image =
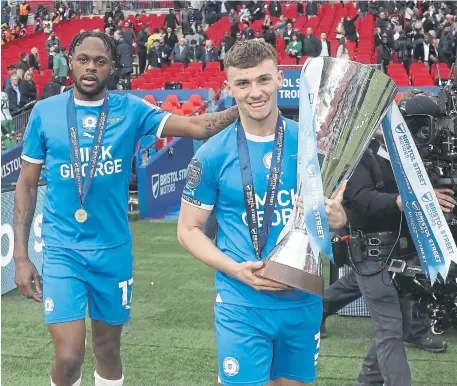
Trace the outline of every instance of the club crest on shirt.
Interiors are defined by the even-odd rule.
[[[265,154],[263,158],[263,163],[265,167],[269,170],[271,169],[272,153],[273,152],[269,152]]]
[[[186,182],[186,187],[190,190],[192,191],[192,195],[193,195],[193,191],[201,184],[203,167],[202,162],[195,158],[193,158],[190,162],[188,166]]]
[[[89,115],[82,118],[82,125],[85,130],[95,130],[97,122],[97,117],[92,115]]]

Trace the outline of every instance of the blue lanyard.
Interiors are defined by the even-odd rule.
[[[240,121],[237,126],[237,143],[245,204],[250,235],[253,246],[257,259],[261,261],[261,254],[266,244],[271,227],[278,190],[281,173],[284,143],[285,121],[279,114],[276,126],[274,146],[269,177],[268,186],[264,208],[264,224],[262,228],[262,233],[259,232],[255,193],[248,146],[245,133]]]
[[[70,151],[70,157],[73,168],[74,176],[77,187],[81,205],[81,209],[83,207],[93,181],[100,152],[103,141],[108,112],[109,98],[108,94],[106,94],[101,113],[98,118],[95,130],[94,139],[90,153],[88,167],[89,173],[86,174],[84,181],[82,179],[82,168],[80,154],[80,150],[78,134],[78,127],[76,115],[76,108],[73,93],[71,91],[67,103],[67,121],[69,137]]]

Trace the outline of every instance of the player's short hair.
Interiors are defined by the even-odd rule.
[[[70,56],[74,55],[75,50],[77,46],[81,44],[87,38],[91,37],[100,39],[104,44],[110,53],[112,62],[117,66],[118,56],[116,44],[114,42],[109,36],[104,33],[100,32],[90,31],[85,31],[76,35],[70,44],[69,51],[68,55]]]
[[[246,69],[258,66],[258,65],[267,60],[272,60],[276,66],[277,65],[276,50],[271,44],[258,40],[244,40],[234,44],[226,54],[224,60],[224,67],[227,72],[229,67],[233,67],[242,69]]]

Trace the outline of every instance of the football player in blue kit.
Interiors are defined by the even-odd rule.
[[[87,306],[92,323],[92,344],[97,363],[94,375],[96,386],[122,386],[124,378],[120,355],[120,341],[122,325],[130,319],[133,280],[132,267],[133,263],[131,237],[128,221],[128,183],[135,146],[141,136],[147,135],[207,138],[233,123],[238,117],[238,108],[223,112],[192,117],[182,117],[169,114],[131,94],[120,95],[107,92],[107,77],[114,72],[117,55],[116,48],[107,34],[93,32],[83,32],[75,37],[69,49],[69,58],[75,85],[74,90],[38,102],[32,111],[24,141],[21,172],[16,189],[14,215],[16,282],[22,295],[43,303],[45,317],[55,348],[55,358],[52,365],[51,385],[62,386],[81,385],[81,369],[84,358],[86,333],[85,316]],[[48,182],[43,211],[43,234],[44,249],[42,279],[28,256],[28,244],[31,221],[35,210],[38,183],[44,162]]]
[[[248,39],[233,46],[223,61],[227,76],[227,89],[239,107],[240,119],[224,131],[209,139],[197,152],[190,164],[178,224],[178,239],[183,246],[199,260],[216,269],[215,280],[217,294],[214,308],[220,382],[226,386],[244,385],[255,386],[296,386],[314,381],[320,341],[319,334],[322,311],[322,301],[320,297],[290,288],[276,282],[257,277],[254,272],[263,266],[263,260],[277,243],[278,238],[294,207],[297,182],[297,152],[298,124],[282,116],[278,110],[277,93],[283,82],[283,75],[277,66],[275,49],[267,43]],[[346,216],[341,205],[344,189],[344,183],[333,200],[325,200],[330,228],[338,228],[345,224]],[[202,229],[214,207],[218,225],[217,245],[204,235]],[[257,244],[252,241],[250,234],[262,234],[266,236]],[[253,226],[248,216],[258,218],[258,226]],[[274,179],[279,182],[275,190],[271,186]],[[269,202],[273,203],[274,210],[266,210]],[[254,200],[249,200],[249,194],[253,192]]]

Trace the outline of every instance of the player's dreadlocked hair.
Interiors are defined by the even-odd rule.
[[[111,60],[117,68],[118,62],[118,57],[117,48],[115,44],[111,38],[107,35],[105,33],[92,31],[85,31],[76,35],[72,41],[69,48],[69,56],[73,55],[77,46],[81,44],[85,39],[91,37],[100,39],[104,44],[109,51],[111,55]]]

